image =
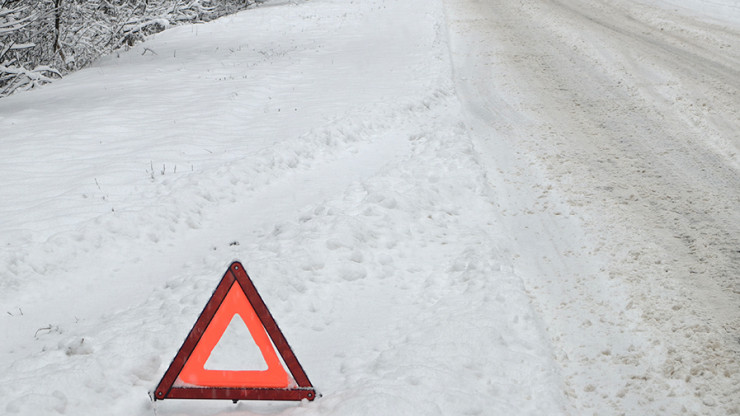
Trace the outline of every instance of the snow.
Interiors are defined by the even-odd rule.
[[[638,414],[732,414],[738,412],[738,329],[740,325],[737,272],[740,262],[737,251],[740,220],[738,186],[738,121],[737,26],[720,27],[632,2],[575,1],[508,3],[451,2],[451,52],[458,65],[459,93],[474,119],[468,123],[478,132],[477,146],[498,189],[503,216],[499,219],[513,238],[509,247],[520,256],[513,263],[545,324],[575,413]]]
[[[723,0],[664,0],[660,2],[652,2],[657,6],[665,10],[665,13],[676,12],[696,18],[704,20],[713,21],[734,27],[740,18],[740,5],[737,1]],[[651,2],[642,2],[650,5]]]
[[[363,0],[274,1],[206,24],[175,27],[41,89],[0,100],[0,305],[3,335],[0,340],[0,414],[141,415],[286,414],[296,415],[631,414],[731,414],[740,412],[738,238],[740,234],[738,78],[740,23],[731,0],[516,2],[481,3],[470,0]],[[154,404],[148,399],[231,260],[241,259],[321,397],[304,403],[244,403],[167,400]],[[208,365],[244,367],[240,330],[232,324]]]

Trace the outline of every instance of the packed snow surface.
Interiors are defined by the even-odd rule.
[[[499,1],[452,0],[276,1],[206,24],[176,27],[44,88],[0,100],[0,415],[454,415],[663,414],[740,415],[740,7],[734,0],[601,0]],[[148,394],[157,384],[230,262],[242,261],[311,380],[324,397],[303,403],[180,401],[151,402]],[[233,321],[206,367],[237,369],[263,366],[238,323]]]

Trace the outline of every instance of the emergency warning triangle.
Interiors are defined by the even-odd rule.
[[[314,400],[316,392],[241,263],[235,261],[229,267],[177,354],[154,391],[154,401],[174,398],[187,399],[275,400]],[[259,370],[222,370],[206,369],[205,364],[235,315],[243,320],[267,367]]]

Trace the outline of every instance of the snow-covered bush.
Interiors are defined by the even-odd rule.
[[[50,81],[54,78],[86,66],[103,54],[121,47],[128,47],[140,41],[147,35],[161,31],[172,25],[206,21],[244,9],[252,4],[254,0],[0,0],[0,98],[16,91],[29,89]]]
[[[43,0],[34,3],[18,1],[0,0],[0,97],[7,95],[17,90],[29,89],[50,81],[53,76],[61,76],[59,72],[52,67],[48,65],[50,56],[45,59],[40,56],[34,56],[39,41],[43,40],[48,31],[44,26],[49,13],[44,13]]]

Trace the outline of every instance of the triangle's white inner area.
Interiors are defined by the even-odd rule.
[[[214,348],[204,366],[206,370],[248,371],[252,370],[261,371],[267,370],[268,367],[258,347],[254,341],[245,323],[239,315],[235,314],[221,338]]]

